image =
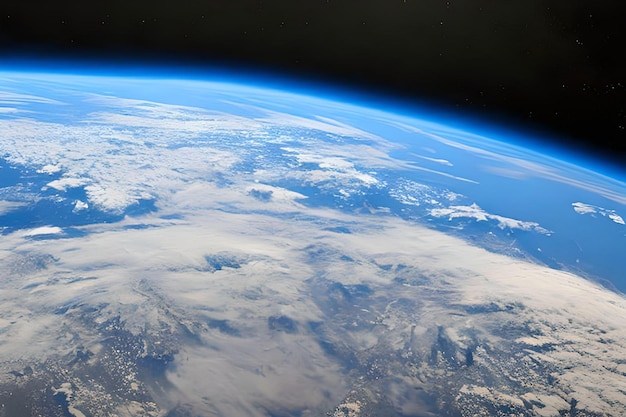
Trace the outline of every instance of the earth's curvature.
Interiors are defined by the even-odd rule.
[[[424,120],[331,100],[239,84],[188,80],[29,73],[16,71],[0,73],[0,416],[624,416],[626,412],[626,267],[626,184],[622,181],[525,148],[448,127],[445,120]]]

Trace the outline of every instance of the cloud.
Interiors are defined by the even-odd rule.
[[[506,167],[487,167],[488,171],[505,174],[512,178],[535,177],[545,179],[595,193],[620,204],[626,205],[626,198],[623,192],[625,185],[621,181],[592,172],[567,162],[558,160],[545,155],[538,154],[501,142],[434,124],[424,124],[431,127],[435,130],[429,131],[406,124],[400,124],[406,129],[421,134],[445,145],[471,153],[484,159],[506,164]],[[480,147],[473,143],[474,140],[480,141]],[[535,159],[530,159],[534,155]]]
[[[63,102],[45,97],[7,91],[0,91],[0,104],[23,104],[30,103],[53,104],[59,105],[64,104]]]
[[[29,230],[24,233],[23,234],[24,237],[31,237],[45,235],[61,234],[63,231],[60,227],[52,226],[43,226],[41,227]]]
[[[488,252],[439,232],[390,216],[354,215],[300,206],[298,215],[283,216],[282,212],[250,213],[195,206],[191,200],[181,220],[163,220],[152,214],[132,220],[153,227],[127,230],[124,223],[84,226],[85,236],[46,244],[13,232],[0,242],[0,261],[6,263],[13,253],[28,254],[16,263],[21,269],[20,277],[7,276],[2,285],[0,324],[8,336],[2,350],[5,358],[45,358],[80,344],[96,352],[101,341],[83,314],[53,314],[63,305],[86,310],[96,305],[99,323],[118,315],[132,333],[166,327],[179,336],[180,345],[166,377],[178,390],[166,390],[166,399],[191,403],[200,411],[257,416],[260,408],[331,407],[339,402],[352,382],[344,369],[320,345],[303,324],[295,334],[275,332],[267,326],[268,316],[285,315],[297,323],[320,322],[328,328],[327,342],[345,345],[356,354],[366,347],[384,350],[386,357],[409,342],[409,333],[402,332],[416,323],[414,353],[429,350],[430,330],[443,326],[459,347],[471,342],[466,334],[476,334],[491,350],[489,355],[476,351],[475,358],[484,369],[500,369],[506,379],[506,365],[497,361],[500,353],[505,359],[528,357],[538,363],[551,363],[558,375],[556,386],[537,386],[537,395],[547,392],[568,402],[571,397],[579,399],[579,407],[606,413],[626,400],[611,388],[620,386],[622,376],[615,370],[626,347],[626,328],[622,318],[626,312],[624,298],[577,276]],[[345,330],[340,318],[318,307],[312,284],[326,281],[367,286],[374,295],[366,304],[373,317],[380,317],[373,340],[368,332]],[[215,253],[235,253],[248,259],[236,268],[227,267],[213,272],[205,270],[206,256]],[[497,404],[507,394],[494,385],[480,391],[478,381],[472,389]],[[541,379],[523,360],[516,365],[519,378],[540,383]],[[230,335],[204,325],[209,319],[225,321],[240,334]],[[392,308],[398,299],[415,300],[416,305],[405,312]],[[501,326],[521,329],[511,341],[500,337]],[[51,257],[44,270],[23,268],[25,264],[42,265],[40,253]],[[350,224],[351,233],[336,233],[325,229],[338,224]],[[540,353],[526,350],[531,346],[552,343],[552,350]],[[57,340],[63,326],[73,328],[73,339]],[[187,344],[180,322],[200,339]],[[308,393],[296,403],[284,398],[290,391]],[[610,354],[599,340],[599,334],[613,341]],[[179,204],[173,201],[162,210],[166,213]],[[523,330],[525,325],[536,326],[533,332]],[[201,398],[212,393],[210,405]],[[220,199],[218,188],[209,199]],[[516,306],[514,314],[507,312],[506,306]],[[481,306],[502,306],[481,311]],[[17,324],[9,325],[20,314]]]
[[[47,186],[63,193],[71,188],[84,187],[89,199],[86,203],[101,210],[119,213],[139,201],[165,198],[189,182],[202,179],[232,176],[230,169],[237,163],[254,158],[254,175],[256,180],[267,183],[279,176],[316,183],[327,182],[339,184],[345,195],[351,195],[360,187],[376,186],[381,184],[374,170],[380,168],[403,168],[402,163],[389,156],[388,150],[398,147],[379,137],[330,119],[304,118],[268,110],[260,111],[262,116],[246,117],[208,111],[194,107],[165,104],[150,101],[90,95],[86,102],[100,106],[102,110],[87,114],[84,121],[71,125],[20,119],[0,121],[0,132],[5,132],[7,140],[3,142],[7,160],[14,164],[33,167],[41,173],[63,173],[62,177],[49,182]],[[302,163],[316,163],[320,169],[276,169],[277,163],[273,161],[271,171],[266,169],[263,158],[296,158]],[[268,144],[290,140],[294,136],[310,136],[303,149],[283,148],[284,154],[267,154]],[[336,135],[348,137],[356,143],[336,143]],[[332,136],[316,136],[312,131],[325,133]],[[370,143],[358,143],[361,138]],[[284,137],[275,132],[284,132]]]
[[[328,182],[330,187],[334,188],[341,187],[345,189],[362,186],[369,187],[380,185],[380,181],[372,174],[356,167],[352,159],[348,159],[346,153],[350,151],[345,149],[336,154],[333,147],[322,147],[317,152],[309,148],[283,147],[282,150],[295,157],[299,164],[314,164],[318,168],[311,168],[309,167],[298,170],[292,170],[290,176],[310,182],[318,186],[324,186],[323,182]]]
[[[386,144],[388,146],[393,146],[389,142],[381,137],[357,128],[353,126],[338,122],[328,118],[318,116],[314,118],[297,116],[286,113],[264,110],[268,117],[258,119],[261,121],[269,122],[276,125],[284,126],[288,126],[319,131],[336,135],[350,137],[348,138],[359,140],[367,139]]]
[[[412,156],[422,159],[439,164],[450,167],[454,166],[453,165],[452,163],[445,159],[437,158],[426,157],[426,156],[416,154],[412,154]]]
[[[89,180],[85,178],[79,178],[65,177],[60,179],[49,182],[46,186],[55,189],[59,191],[65,191],[69,188],[77,188],[89,183]],[[50,168],[50,164],[45,166],[37,172],[50,173],[59,172],[60,168],[56,170]]]
[[[63,169],[59,166],[49,164],[44,166],[37,170],[37,173],[46,174],[54,174],[59,172]]]
[[[0,200],[0,215],[2,215],[10,212],[26,205],[26,203],[20,202],[16,202],[10,201]]]
[[[416,206],[437,207],[441,207],[447,203],[459,200],[465,196],[456,193],[444,188],[438,188],[402,178],[400,178],[397,183],[389,187],[389,195],[403,204]]]
[[[430,214],[435,217],[447,217],[451,220],[457,218],[472,218],[478,221],[489,221],[491,220],[497,222],[498,227],[502,229],[517,229],[529,231],[533,231],[544,234],[550,234],[551,232],[542,227],[537,223],[518,220],[486,212],[475,203],[469,206],[452,206],[445,208],[434,208],[430,210]]]
[[[571,203],[575,211],[580,214],[597,214],[601,216],[606,217],[616,223],[621,225],[625,225],[626,223],[622,217],[616,213],[616,211],[580,202]]]
[[[387,186],[377,169],[408,170],[427,169],[390,157],[390,142],[328,118],[303,118],[277,113],[234,118],[189,107],[94,96],[92,103],[108,109],[89,115],[89,123],[66,125],[26,120],[0,120],[0,134],[9,161],[39,170],[43,174],[63,174],[47,185],[62,194],[71,187],[84,187],[89,201],[73,200],[77,211],[88,206],[119,213],[139,200],[154,199],[158,211],[118,221],[77,227],[79,235],[49,243],[31,237],[64,231],[53,225],[4,235],[0,241],[0,263],[5,273],[0,284],[0,327],[3,376],[17,363],[34,363],[41,372],[58,367],[75,388],[72,399],[91,391],[92,379],[67,366],[67,358],[81,346],[93,354],[88,360],[113,374],[123,368],[119,384],[159,384],[163,392],[155,399],[164,410],[180,403],[192,404],[197,414],[260,416],[277,409],[276,414],[325,414],[355,388],[409,392],[455,392],[452,403],[478,396],[493,404],[519,404],[521,398],[543,404],[545,410],[560,412],[574,397],[578,409],[617,415],[626,403],[624,369],[626,346],[626,299],[575,275],[489,252],[432,229],[385,214],[352,214],[303,204],[304,195],[277,184],[328,181],[328,189],[348,195],[362,188]],[[538,224],[486,212],[477,205],[451,205],[460,195],[407,180],[398,184],[391,196],[404,204],[431,205],[430,215],[493,222],[500,227],[550,233]],[[141,355],[157,351],[168,358],[162,380],[143,380],[136,371],[137,353],[108,350],[107,323],[120,323],[113,335],[139,342]],[[511,164],[515,172],[535,172],[561,182],[567,173],[561,166],[532,163],[448,141],[447,145],[478,154],[485,159]],[[576,185],[619,196],[607,179],[599,186],[586,176]],[[290,319],[298,330],[284,333],[267,324],[270,316]],[[477,379],[464,378],[463,356],[472,349]],[[207,263],[217,255],[239,260],[216,268]],[[575,209],[594,214],[612,212],[580,203]],[[109,408],[110,397],[94,394],[93,402]],[[455,352],[441,353],[441,340],[449,341]],[[237,332],[226,332],[211,323],[223,323]],[[428,171],[466,181],[445,172]],[[496,377],[507,384],[489,384]],[[17,206],[3,202],[7,211]]]
[[[76,200],[75,203],[74,207],[72,211],[75,213],[89,208],[89,205],[86,203],[80,200]]]

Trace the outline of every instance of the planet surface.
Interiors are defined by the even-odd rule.
[[[626,195],[624,177],[604,173],[559,154],[533,151],[503,134],[489,135],[457,127],[443,115],[375,109],[377,103],[356,103],[351,100],[220,80],[19,71],[0,72],[0,416],[591,416],[626,416]]]

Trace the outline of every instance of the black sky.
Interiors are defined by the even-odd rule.
[[[218,65],[252,69],[327,82],[424,104],[429,103],[470,116],[477,116],[510,126],[513,130],[528,129],[543,137],[554,137],[570,150],[592,154],[626,167],[626,34],[622,2],[614,0],[540,0],[292,0],[168,1],[158,0],[64,1],[0,0],[0,60],[20,56],[95,58],[119,66],[127,59],[192,65],[211,67]]]

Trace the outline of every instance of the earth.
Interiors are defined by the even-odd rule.
[[[481,134],[479,125],[460,128],[442,114],[375,109],[376,104],[259,84],[168,76],[139,77],[15,71],[0,74],[0,416],[90,417],[95,416],[626,416],[626,224],[626,186],[624,175],[547,148],[540,152],[507,134]]]

